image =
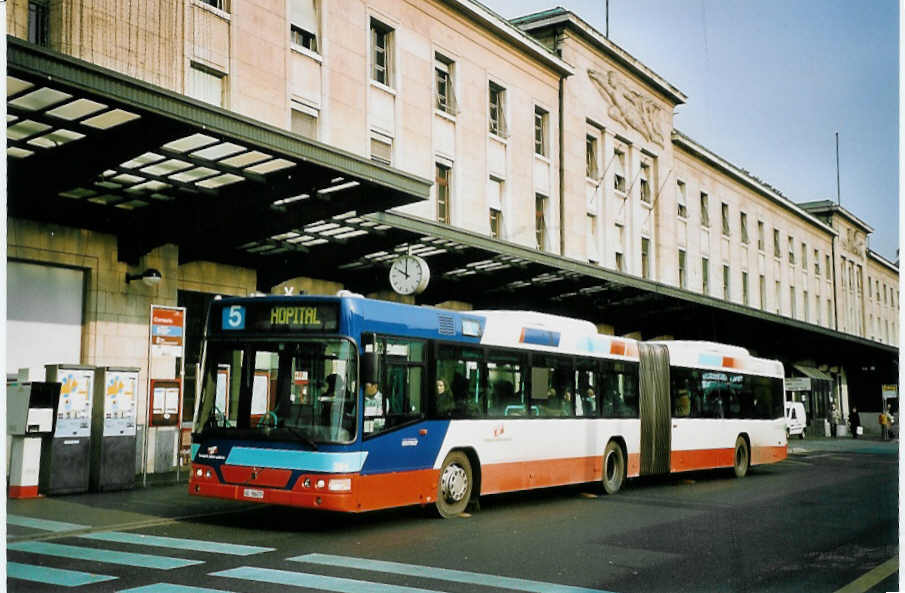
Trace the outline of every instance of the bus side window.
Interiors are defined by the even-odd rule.
[[[436,375],[439,383],[441,379],[452,394],[452,407],[447,411],[438,410],[434,412],[442,417],[471,418],[483,416],[486,410],[485,369],[482,350],[478,349],[448,345],[440,345],[437,350]]]
[[[638,386],[638,363],[615,361],[602,361],[600,366],[601,372],[602,410],[604,417],[619,418],[637,418],[639,413]]]
[[[423,407],[422,403],[424,368],[424,353],[425,345],[424,341],[380,336],[378,340],[378,353],[381,359],[380,364],[381,374],[379,386],[381,409],[369,411],[365,399],[365,434],[385,430],[421,417]]]

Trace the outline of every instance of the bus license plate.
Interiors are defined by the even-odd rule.
[[[247,488],[245,488],[243,494],[245,497],[250,498],[259,499],[263,499],[264,495],[263,490]]]

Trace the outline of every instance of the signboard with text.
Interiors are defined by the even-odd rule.
[[[157,305],[151,305],[151,318],[150,333],[151,357],[159,356],[182,357],[184,349],[185,323],[185,307],[169,307]]]

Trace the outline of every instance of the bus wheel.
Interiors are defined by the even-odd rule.
[[[620,490],[625,479],[626,471],[625,457],[621,447],[616,441],[610,441],[605,450],[603,460],[603,476],[602,480],[604,489],[607,494],[615,494]]]
[[[450,518],[460,514],[464,511],[470,499],[473,485],[471,465],[466,455],[460,451],[453,451],[447,455],[441,468],[437,487],[436,510],[441,518]]]
[[[749,448],[747,442],[744,437],[739,436],[736,441],[735,447],[734,464],[734,472],[737,478],[742,478],[747,474],[749,467],[749,462],[750,458],[749,453]]]

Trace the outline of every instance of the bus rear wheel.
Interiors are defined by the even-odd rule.
[[[625,479],[626,471],[625,455],[620,445],[614,441],[610,441],[605,448],[603,459],[603,472],[602,481],[605,492],[610,495],[618,492],[621,488]]]
[[[734,472],[736,477],[740,478],[745,477],[748,471],[750,462],[750,454],[748,444],[746,440],[743,436],[738,436],[735,444],[734,463]]]
[[[435,507],[437,514],[443,518],[450,518],[461,514],[466,508],[471,497],[473,486],[473,477],[471,465],[466,455],[460,451],[454,451],[449,453],[443,463],[438,480]]]

